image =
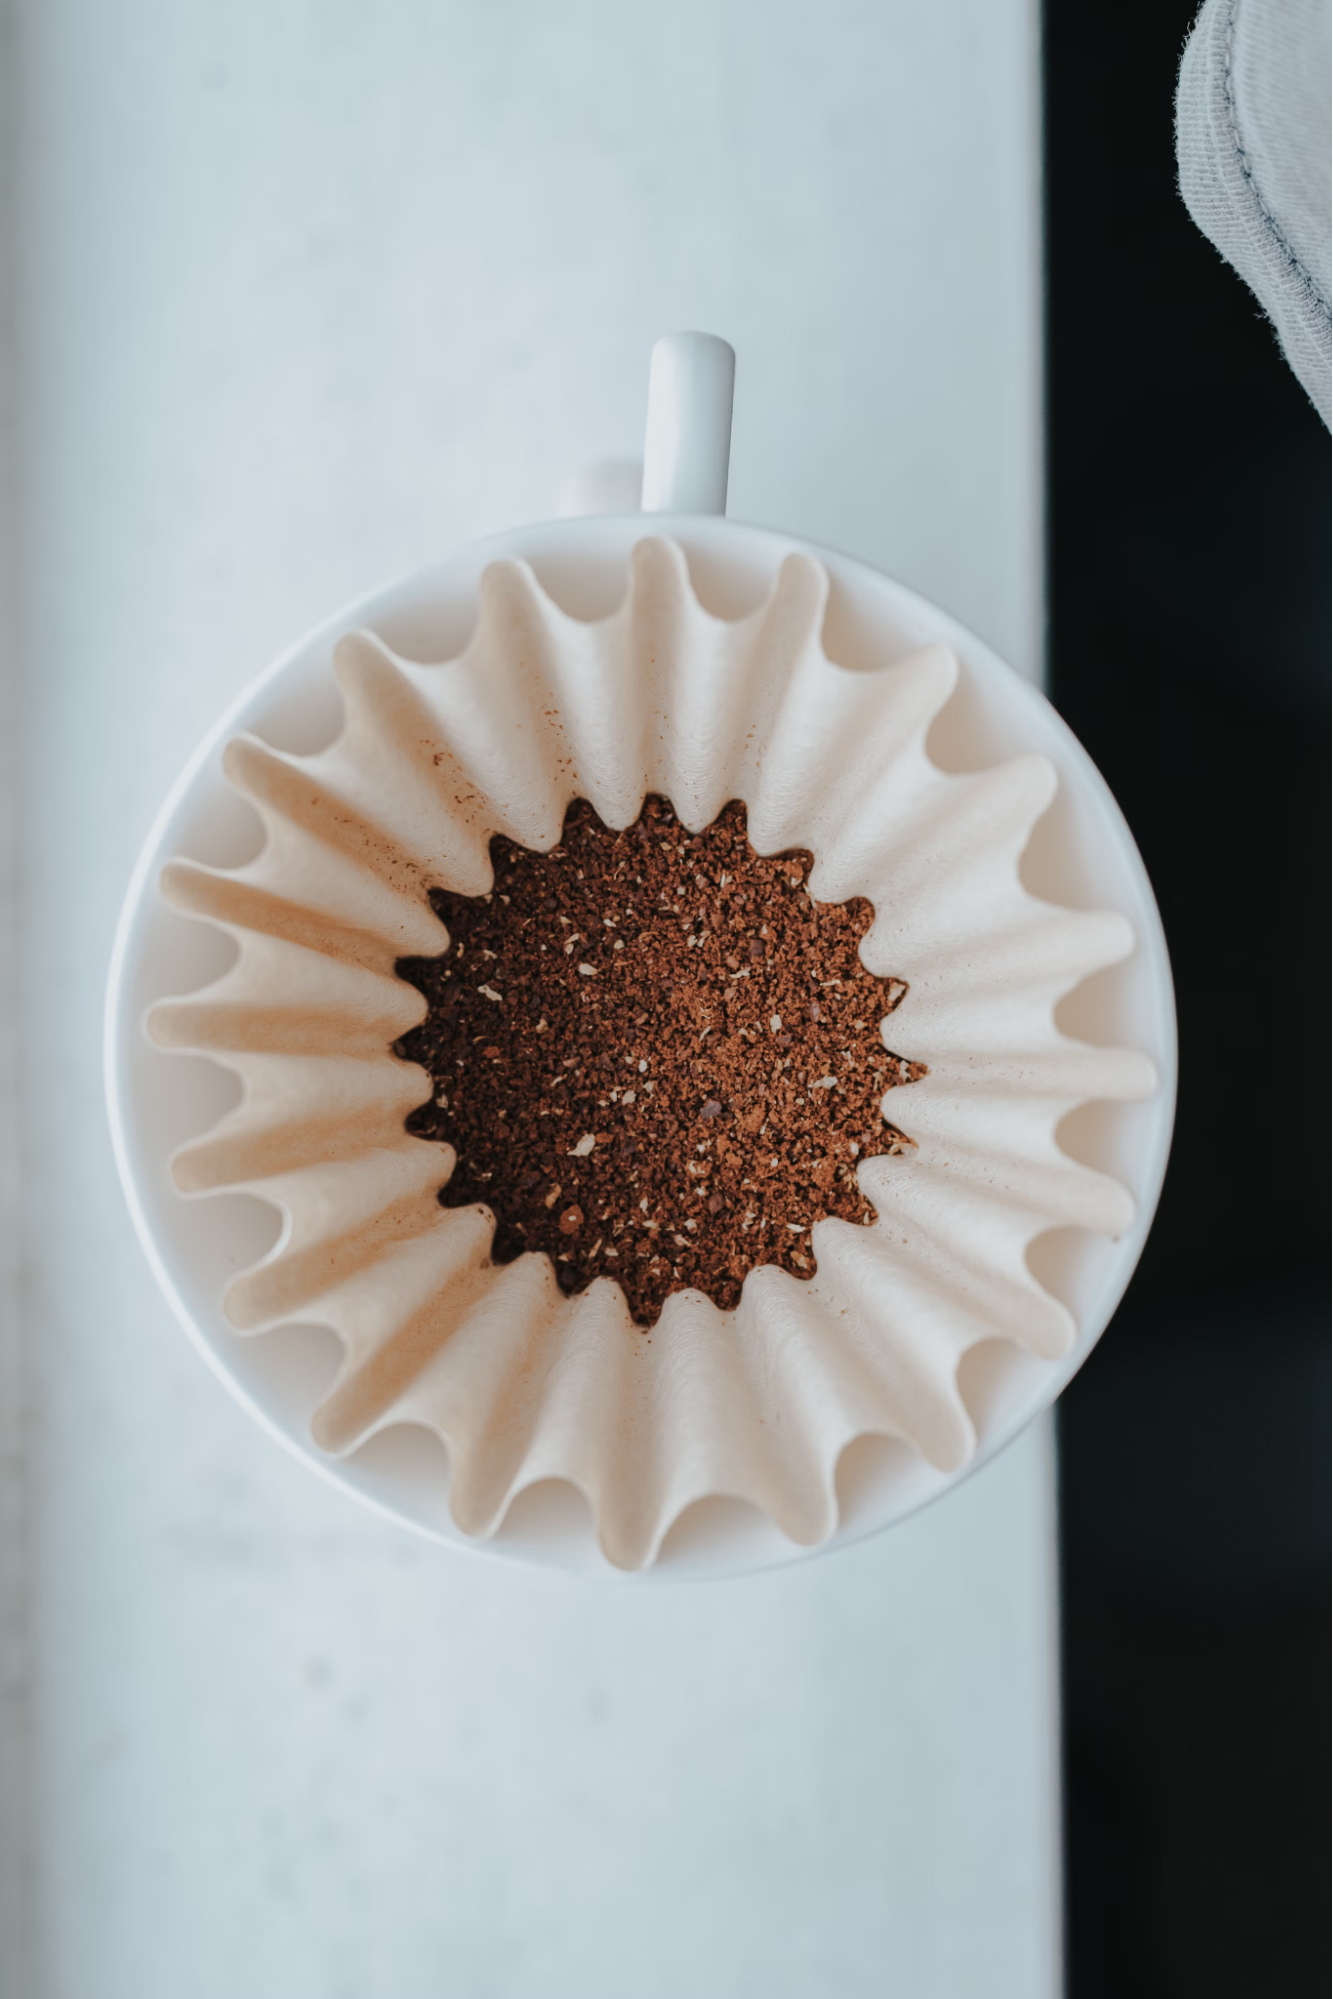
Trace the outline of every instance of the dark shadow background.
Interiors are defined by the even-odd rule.
[[[1328,1030],[1329,440],[1246,287],[1196,231],[1174,187],[1173,100],[1176,68],[1197,0],[1047,0],[1045,20],[1051,642],[1053,698],[1112,784],[1140,844],[1162,909],[1177,982],[1183,1065],[1174,1155],[1156,1228],[1125,1305],[1060,1408],[1070,1999],[1275,1999],[1327,1991],[1328,1402],[1327,1223]]]

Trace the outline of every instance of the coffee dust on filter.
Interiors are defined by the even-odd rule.
[[[692,1287],[731,1311],[750,1269],[775,1263],[799,1279],[814,1275],[811,1226],[826,1215],[867,1223],[875,1218],[854,1177],[858,1160],[912,1145],[881,1111],[884,1093],[927,1072],[884,1049],[880,1025],[907,993],[903,981],[869,974],[857,949],[874,916],[866,899],[819,905],[805,886],[813,862],[805,850],[764,858],[748,842],[744,804],[734,800],[698,835],[683,827],[667,801],[651,795],[633,826],[612,831],[583,799],[569,806],[559,844],[543,855],[498,835],[490,842],[494,889],[480,897],[435,890],[430,899],[451,937],[440,958],[400,960],[397,970],[427,998],[428,1017],[396,1043],[396,1053],[428,1070],[434,1095],[407,1119],[410,1132],[454,1146],[458,1163],[440,1198],[449,1207],[485,1203],[496,1217],[492,1259],[503,1264],[530,1250],[550,1255],[562,1290],[574,1294],[602,1275],[620,1282],[636,1322],[653,1325],[670,1293]]]

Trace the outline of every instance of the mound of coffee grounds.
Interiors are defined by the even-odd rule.
[[[395,1046],[433,1077],[435,1097],[408,1118],[409,1131],[454,1146],[458,1164],[440,1199],[450,1207],[484,1202],[496,1216],[493,1259],[502,1264],[529,1250],[549,1253],[563,1291],[576,1293],[600,1275],[620,1281],[635,1320],[652,1325],[669,1293],[692,1286],[732,1310],[750,1269],[774,1262],[801,1279],[814,1274],[810,1226],[825,1215],[869,1223],[874,1215],[855,1183],[856,1160],[911,1144],[881,1113],[883,1093],[926,1072],[884,1050],[879,1026],[908,988],[866,972],[857,949],[874,913],[866,900],[820,906],[808,895],[809,853],[761,858],[748,843],[744,805],[733,801],[703,833],[690,835],[664,800],[651,796],[632,828],[610,831],[584,800],[570,805],[559,845],[542,855],[498,836],[491,841],[494,892],[479,898],[435,890],[430,901],[451,934],[450,950],[435,960],[401,960],[397,970],[427,997],[429,1016]]]

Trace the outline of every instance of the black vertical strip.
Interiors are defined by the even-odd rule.
[[[1181,1101],[1174,1154],[1157,1226],[1126,1305],[1060,1407],[1069,1990],[1073,1999],[1243,1999],[1326,1990],[1328,1437],[1327,1256],[1328,1001],[1329,441],[1250,293],[1195,230],[1175,191],[1172,94],[1194,0],[1047,0],[1044,23],[1048,375],[1048,539],[1052,697],[1113,785],[1141,847],[1163,912],[1177,983],[1182,1042]]]

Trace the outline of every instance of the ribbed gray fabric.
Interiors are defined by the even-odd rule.
[[[1333,314],[1330,309],[1330,13],[1328,0],[1205,0],[1184,51],[1176,101],[1176,137],[1180,192],[1196,224],[1252,289],[1277,330],[1283,352],[1327,425],[1333,414]]]

